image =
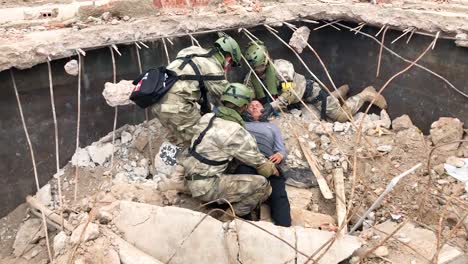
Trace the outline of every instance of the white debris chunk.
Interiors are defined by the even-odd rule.
[[[124,144],[130,142],[133,138],[132,134],[128,133],[130,132],[124,131],[121,134],[121,143]]]
[[[293,47],[298,53],[302,53],[303,49],[307,46],[307,42],[310,34],[310,30],[307,26],[303,26],[299,28],[293,33],[293,34],[289,42],[289,45]]]
[[[414,126],[409,116],[407,115],[402,115],[402,116],[395,118],[392,122],[392,128],[394,132],[396,132],[407,129],[408,129]]]
[[[86,223],[82,223],[84,224],[79,225],[73,232],[70,239],[70,242],[75,245],[80,241],[80,238],[82,234],[83,233],[82,239],[81,241],[84,242],[96,239],[99,235],[99,227],[98,225],[93,223],[89,223],[86,228],[86,229],[84,229],[86,225]],[[83,230],[85,230],[84,233],[83,232]]]
[[[113,107],[123,105],[129,105],[134,103],[129,99],[132,92],[135,86],[133,85],[131,81],[123,80],[116,84],[109,82],[105,82],[105,88],[102,94],[106,100],[108,105]]]
[[[113,145],[111,143],[107,143],[105,144],[98,144],[87,147],[88,152],[93,162],[99,164],[99,165],[103,165],[106,161],[112,154],[113,149]]]
[[[55,236],[53,241],[53,245],[55,256],[57,256],[64,253],[64,251],[66,247],[69,242],[70,238],[64,233],[66,232],[61,231]]]
[[[390,145],[380,145],[382,146],[378,146],[377,149],[379,152],[383,152],[386,153],[391,152],[391,151],[393,147]]]
[[[51,188],[50,184],[46,184],[36,193],[36,197],[43,205],[48,206],[52,204],[52,197]]]
[[[13,252],[14,256],[18,257],[22,255],[31,244],[37,243],[39,239],[34,238],[44,237],[44,232],[42,228],[42,220],[35,218],[31,218],[33,219],[29,219],[22,224],[17,233],[13,246],[14,251]],[[38,237],[37,234],[41,235]]]
[[[72,165],[80,167],[86,167],[94,165],[91,161],[88,151],[86,149],[78,148],[72,157],[71,160]]]
[[[381,257],[385,257],[389,255],[389,251],[387,247],[385,246],[381,246],[379,247],[373,252],[376,256]]]
[[[74,76],[77,76],[79,72],[79,65],[77,61],[77,60],[74,59],[69,61],[65,64],[64,68],[67,74]]]

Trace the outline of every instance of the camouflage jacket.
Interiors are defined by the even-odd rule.
[[[281,93],[277,99],[278,103],[276,104],[271,104],[276,108],[280,107],[285,108],[289,105],[300,102],[299,97],[301,100],[303,96],[306,89],[306,78],[302,75],[295,72],[292,63],[286,60],[278,59],[274,61],[277,72],[277,77],[281,83],[285,80],[293,82],[293,86],[289,89],[294,89],[295,93],[290,90],[285,91],[281,90]]]
[[[237,159],[243,163],[256,168],[267,161],[267,159],[259,151],[255,140],[250,133],[237,123],[219,118],[215,118],[212,127],[206,133],[202,141],[196,148],[196,152],[208,159],[218,161]],[[208,165],[199,161],[190,155],[183,163],[185,170],[185,175],[190,178],[193,175],[197,175],[209,177],[212,176],[219,176],[224,173],[228,166],[228,163],[217,166]],[[212,186],[214,178],[207,178],[207,180],[199,180],[189,181],[189,187],[194,197],[205,194]],[[202,131],[207,127],[210,120],[215,114],[212,113],[202,116],[198,123],[194,127],[195,135],[192,141],[192,145]]]
[[[197,101],[200,97],[200,89],[197,81],[177,81],[168,93],[176,94],[184,98],[189,101]],[[192,60],[198,67],[202,75],[226,75],[222,65],[218,62],[214,56],[210,57],[194,57]],[[228,80],[221,80],[219,81],[205,81],[205,85],[211,98],[215,99],[214,100],[213,104],[218,105],[221,96],[228,84]],[[180,75],[186,74],[193,75],[196,74],[188,63],[183,69],[179,69],[179,66],[183,63],[183,59],[178,59],[171,62],[166,68],[173,71]],[[196,46],[192,46],[181,50],[177,55],[177,59],[192,54],[206,54],[210,51]]]

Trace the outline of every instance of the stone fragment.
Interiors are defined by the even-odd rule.
[[[48,206],[52,204],[52,197],[51,188],[50,184],[46,184],[36,193],[36,197],[43,205]]]
[[[308,39],[310,34],[310,30],[307,26],[303,26],[299,28],[293,33],[293,34],[289,42],[289,46],[290,44],[298,53],[302,53],[303,49],[307,46]]]
[[[87,150],[82,148],[78,148],[74,154],[71,159],[71,164],[75,166],[83,167],[94,166],[94,163],[92,162],[91,161],[89,154]]]
[[[435,146],[436,146],[462,139],[463,133],[463,124],[458,118],[441,117],[438,121],[432,123],[430,131],[431,139]],[[439,149],[447,151],[456,150],[461,143],[454,143],[444,146],[440,147]]]
[[[348,123],[345,123],[335,122],[333,126],[333,131],[336,132],[341,132],[345,131],[346,125]]]
[[[322,148],[324,146],[326,146],[331,143],[331,141],[327,136],[323,135],[320,138]]]
[[[23,223],[20,227],[16,235],[15,240],[13,244],[13,253],[15,257],[20,257],[30,245],[36,243],[45,236],[42,225],[42,220],[35,218],[30,218]]]
[[[132,138],[132,134],[128,133],[130,132],[124,131],[121,134],[121,143],[123,144],[127,143],[131,141],[133,137]]]
[[[447,158],[446,163],[448,164],[456,167],[459,168],[463,167],[465,164],[464,160],[460,158],[453,156],[451,156]]]
[[[132,143],[133,145],[138,151],[143,152],[143,151],[147,145],[148,145],[149,141],[148,133],[144,132],[143,132],[134,138],[134,139]]]
[[[94,144],[90,146],[87,147],[87,150],[93,162],[102,165],[109,159],[112,154],[113,150],[113,145],[110,143],[107,143],[103,144]]]
[[[101,19],[105,21],[109,21],[112,17],[112,14],[109,12],[105,12],[101,15]]]
[[[119,20],[117,19],[112,19],[111,24],[113,25],[115,25],[119,24]]]
[[[69,236],[67,236],[65,232],[61,231],[54,237],[53,243],[53,247],[55,255],[56,256],[63,254],[70,240]]]
[[[106,101],[109,106],[113,107],[123,105],[129,105],[134,103],[130,99],[130,95],[135,87],[131,81],[126,80],[122,80],[117,83],[106,82],[105,87],[102,94]]]
[[[124,21],[129,21],[130,19],[130,17],[126,15],[127,16],[123,16],[122,19]]]
[[[443,175],[445,173],[444,164],[440,164],[438,165],[433,167],[433,170],[439,175]]]
[[[379,152],[383,152],[386,153],[391,152],[393,147],[390,145],[381,145],[377,147],[377,149]]]
[[[406,114],[396,118],[392,121],[392,129],[396,132],[407,129],[408,129],[414,126],[409,116]]]
[[[79,68],[78,61],[74,59],[72,59],[65,64],[64,68],[67,74],[74,76],[77,76],[79,72]]]
[[[376,124],[376,128],[377,126],[389,129],[391,125],[391,120],[386,110],[385,109],[381,110],[379,120],[374,121],[374,123]]]
[[[385,246],[381,246],[379,247],[372,253],[379,257],[385,257],[389,255],[389,251],[387,247]]]
[[[315,126],[315,133],[319,135],[327,135],[333,132],[333,123],[323,122],[322,123]]]
[[[89,223],[86,228],[82,237],[81,241],[84,242],[96,239],[99,235],[99,227],[98,225],[93,223]],[[80,242],[80,237],[86,225],[86,223],[82,223],[84,224],[79,225],[72,233],[70,240],[71,243],[75,245]]]

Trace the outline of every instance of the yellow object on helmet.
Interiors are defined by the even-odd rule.
[[[288,92],[292,87],[293,89],[294,82],[281,82],[282,93],[283,92]]]

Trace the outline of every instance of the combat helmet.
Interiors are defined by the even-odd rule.
[[[267,58],[267,49],[263,42],[259,41],[251,41],[249,45],[246,52],[246,59],[251,66],[254,67],[265,65],[266,65],[268,61]]]
[[[221,98],[221,101],[226,101],[232,103],[238,107],[242,107],[249,104],[251,101],[253,95],[251,89],[250,89],[246,86],[244,84],[238,83],[230,83],[226,88]]]
[[[224,54],[228,53],[231,55],[233,62],[233,66],[238,66],[240,65],[241,57],[241,50],[239,45],[236,40],[225,33],[219,33],[219,38],[216,40],[214,45]]]

